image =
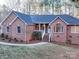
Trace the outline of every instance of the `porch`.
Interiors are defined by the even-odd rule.
[[[49,24],[35,24],[35,31],[42,31],[46,33],[44,34],[49,33]]]
[[[48,42],[50,41],[49,36],[50,38],[49,34],[50,36],[51,29],[49,25],[50,24],[35,24],[35,30],[33,30],[39,32],[39,30],[42,34],[42,39],[39,41]],[[37,39],[36,41],[38,41]]]

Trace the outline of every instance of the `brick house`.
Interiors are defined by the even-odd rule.
[[[28,42],[32,39],[31,35],[32,37],[32,33],[36,30],[37,31],[42,31],[42,38],[45,39],[46,39],[45,36],[48,37],[47,41],[51,41],[62,42],[66,42],[67,40],[71,40],[73,44],[79,44],[79,19],[76,18],[69,15],[28,15],[15,11],[11,11],[9,15],[1,22],[1,29],[2,33],[7,34],[5,35],[9,35],[9,37],[13,38],[17,38],[18,40],[22,40],[26,42]]]

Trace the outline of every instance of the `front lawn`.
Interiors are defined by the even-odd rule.
[[[79,59],[79,49],[77,48],[68,47],[54,44],[46,44],[46,45],[32,46],[28,46],[20,47],[10,46],[0,45],[0,59]]]

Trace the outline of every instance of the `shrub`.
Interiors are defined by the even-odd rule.
[[[32,34],[32,38],[35,40],[40,40],[42,37],[42,33],[39,31],[34,31]]]
[[[23,42],[23,40],[20,40],[20,42]]]
[[[5,39],[8,39],[9,38],[8,35],[5,35]]]
[[[14,41],[17,42],[18,42],[17,38],[14,38]]]
[[[4,33],[1,33],[1,37],[4,38],[5,37]]]
[[[42,38],[42,33],[40,32],[38,32],[38,37],[40,41]]]
[[[9,42],[11,42],[11,39],[9,39]]]
[[[11,42],[12,38],[9,38],[9,42]]]
[[[71,40],[67,40],[66,43],[67,44],[71,44],[72,43]]]
[[[6,40],[4,38],[1,40]]]

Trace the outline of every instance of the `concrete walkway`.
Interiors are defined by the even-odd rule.
[[[10,43],[0,42],[1,45],[5,45],[14,46],[34,46],[41,45],[48,44],[48,42],[43,42],[32,44],[16,44]]]

